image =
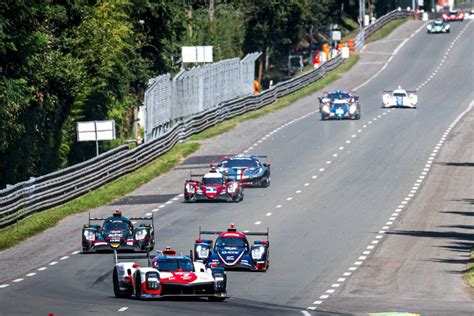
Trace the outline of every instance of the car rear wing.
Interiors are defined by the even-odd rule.
[[[267,241],[269,240],[269,227],[267,227],[267,231],[265,232],[241,232],[247,236],[265,236]],[[201,226],[199,226],[199,239],[201,239],[201,235],[219,235],[226,231],[211,231],[203,230],[202,231]],[[232,230],[228,230],[229,233]]]
[[[153,219],[153,213],[151,217],[126,217],[131,221],[136,221],[134,220],[145,221],[149,221],[151,222],[151,226],[154,227]],[[92,220],[93,221],[103,221],[107,219],[108,217],[107,218],[101,217],[91,217],[89,212],[89,227]]]
[[[114,249],[113,251],[114,257],[114,263],[115,265],[120,262],[118,261],[121,260],[127,260],[142,259],[146,259],[147,261],[148,266],[151,266],[151,260],[149,248],[147,248],[147,252],[143,254],[129,254],[131,253],[125,254],[118,254],[117,250]]]

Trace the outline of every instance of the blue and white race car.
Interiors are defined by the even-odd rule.
[[[398,88],[392,91],[390,90],[384,90],[382,98],[383,100],[383,107],[386,108],[396,107],[399,108],[409,108],[416,109],[416,107],[418,100],[416,93],[416,91],[409,91],[405,90],[398,86]]]
[[[237,155],[233,156],[227,156],[221,157],[221,161],[216,166],[218,171],[223,174],[226,178],[238,181],[244,186],[261,187],[266,187],[270,186],[270,163],[266,162],[263,163],[259,160],[268,158],[267,156],[257,155]]]
[[[266,271],[269,266],[269,232],[268,227],[266,232],[249,232],[243,233],[236,230],[232,223],[226,232],[214,231],[203,231],[199,227],[199,238],[195,242],[193,254],[194,261],[201,262],[212,267],[220,266],[226,269],[238,269],[256,271]],[[250,246],[246,236],[265,236],[267,240],[257,240]],[[201,235],[219,235],[214,246],[212,240],[201,239]]]
[[[319,109],[321,116],[321,120],[326,120],[330,118],[341,119],[348,118],[352,119],[359,120],[361,116],[361,111],[360,100],[359,96],[353,95],[345,91],[337,90],[332,92],[326,93],[323,96],[319,98]]]

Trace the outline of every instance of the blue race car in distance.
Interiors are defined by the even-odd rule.
[[[153,250],[155,244],[154,237],[154,232],[153,217],[133,217],[129,218],[122,215],[121,211],[117,208],[111,217],[103,218],[91,218],[89,213],[89,223],[85,225],[82,230],[82,247],[83,253],[107,250],[118,250],[139,251],[141,252]],[[135,228],[132,223],[131,220],[149,221],[151,224],[141,224]],[[103,221],[103,225],[91,224],[94,221]]]
[[[359,120],[361,116],[361,111],[360,100],[359,96],[353,95],[345,91],[337,90],[332,92],[326,93],[321,97],[317,99],[319,99],[319,109],[321,116],[321,120],[326,120],[330,118],[342,119],[347,118],[355,120]]]
[[[254,271],[266,271],[269,266],[269,232],[268,227],[266,232],[248,232],[244,233],[236,230],[232,223],[226,232],[214,231],[203,231],[199,227],[199,238],[195,242],[193,254],[194,256],[194,261],[201,262],[212,267],[219,266],[228,269],[240,269]],[[265,236],[267,240],[257,240],[250,246],[246,236]],[[201,235],[219,235],[214,246],[212,240],[205,240],[201,239]]]
[[[236,155],[232,156],[226,156],[222,157],[220,162],[216,166],[218,171],[228,178],[241,182],[241,185],[253,187],[266,187],[270,186],[270,168],[271,164],[267,162],[263,163],[259,160],[268,158],[267,156],[257,155]]]

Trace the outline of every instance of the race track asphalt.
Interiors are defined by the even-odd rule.
[[[305,116],[290,123],[270,135],[275,129],[265,130],[265,123],[244,123],[247,146],[242,147],[244,137],[239,138],[239,129],[208,141],[215,151],[193,157],[177,168],[180,184],[168,192],[165,182],[133,192],[133,197],[103,208],[102,213],[116,207],[134,209],[134,215],[144,215],[145,205],[149,209],[180,193],[189,167],[208,161],[210,156],[229,153],[233,141],[239,144],[239,151],[251,145],[250,153],[267,154],[272,165],[272,185],[266,189],[247,189],[242,203],[209,203],[183,204],[182,198],[167,205],[155,213],[157,249],[170,245],[186,254],[192,246],[200,225],[206,229],[223,230],[232,222],[241,230],[261,231],[270,228],[271,266],[267,273],[228,272],[228,291],[230,298],[222,303],[211,303],[204,299],[189,300],[171,299],[144,302],[114,298],[111,281],[113,259],[111,254],[72,255],[45,270],[14,283],[8,275],[1,276],[11,284],[0,290],[0,315],[45,315],[50,312],[60,315],[99,314],[125,314],[234,315],[247,314],[280,315],[309,313],[335,315],[331,312],[308,310],[361,254],[414,183],[437,141],[449,125],[474,100],[473,79],[473,22],[452,23],[452,34],[428,35],[423,31],[414,34],[421,22],[408,25],[414,35],[398,51],[387,66],[376,78],[357,90],[362,102],[362,119],[358,121],[320,121],[314,96],[302,99],[295,105]],[[383,89],[395,88],[398,84],[410,90],[422,86],[418,93],[419,104],[417,110],[403,109],[381,109],[381,94]],[[454,39],[467,28],[452,47],[442,65],[438,67]],[[351,89],[355,83],[341,80],[340,88]],[[276,113],[259,120],[279,119]],[[75,234],[80,227],[70,228]],[[124,312],[117,311],[127,307]]]

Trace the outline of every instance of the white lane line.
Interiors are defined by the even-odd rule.
[[[356,132],[361,133],[363,131],[360,129]]]
[[[266,215],[267,217],[273,215],[271,214],[273,213],[270,212],[266,213]]]
[[[365,255],[368,255],[372,252],[368,251],[363,251],[362,253]]]
[[[331,287],[336,288],[337,288],[341,285],[337,283],[333,284],[332,283]]]
[[[388,221],[387,223],[386,221],[386,225],[391,225],[394,223],[392,221]]]
[[[309,186],[309,183],[305,183],[304,186]]]
[[[382,229],[387,230],[390,228],[387,226],[383,226]]]
[[[64,256],[60,258],[60,260],[64,260],[69,258],[69,256]]]
[[[277,205],[276,208],[281,208],[283,206],[281,205]]]
[[[330,296],[328,295],[324,294],[326,295],[322,295],[321,294],[320,299],[326,299]]]
[[[51,266],[55,265],[59,262],[54,261],[48,264]]]
[[[243,233],[248,233],[250,231],[248,230],[244,230]]]
[[[336,153],[332,155],[334,158],[335,158],[339,155]]]
[[[308,316],[312,315],[308,312],[306,311],[300,311],[304,314],[303,315]],[[315,310],[318,309],[314,306],[309,306],[311,307],[307,307],[307,309],[311,310]]]
[[[355,264],[353,265],[362,265],[363,262],[359,261],[357,261],[353,263]]]
[[[36,269],[39,271],[43,271],[47,269],[47,267],[43,267]]]
[[[350,140],[346,140],[346,143],[349,144],[352,142]]]
[[[353,271],[357,270],[357,267],[349,267],[348,271],[349,269],[349,271]]]
[[[166,205],[163,204],[158,207],[160,208],[164,208]]]
[[[340,148],[339,146],[339,150],[343,150],[344,148],[342,145]]]
[[[313,175],[312,178],[312,179],[316,179],[317,177],[317,175]]]
[[[299,194],[303,191],[299,190],[298,190],[294,193]]]
[[[12,282],[16,283],[20,282],[24,280],[23,278],[19,278],[12,281]]]
[[[349,276],[353,273],[349,272],[345,272],[344,274],[343,272],[343,276]]]
[[[289,197],[285,200],[289,201],[293,199],[292,197]]]
[[[155,213],[159,211],[159,209],[153,209],[152,212]]]
[[[25,275],[29,277],[36,275],[38,273],[32,272]]]
[[[333,162],[329,161],[326,161],[326,164],[331,164]]]
[[[145,216],[147,216],[147,217],[152,215],[152,213],[146,213]]]
[[[80,251],[80,250],[76,250],[78,251],[75,251],[70,254],[75,255],[81,252]]]
[[[9,286],[9,284],[2,284],[1,283],[0,288],[5,288]]]
[[[357,136],[358,135],[354,134],[353,133],[352,138],[356,138]]]
[[[179,197],[183,197],[184,195],[184,193],[182,193],[177,196]]]
[[[374,240],[370,243],[374,244],[378,244],[380,242],[378,240]]]
[[[335,292],[335,290],[334,289],[330,289],[325,292],[331,294]]]
[[[168,205],[173,203],[173,201],[166,201],[168,202],[164,203]]]
[[[123,307],[117,310],[120,312],[123,312],[127,310],[129,308],[127,307]]]
[[[180,198],[179,197],[175,197],[171,200],[176,201]]]
[[[375,248],[375,246],[371,245],[370,245],[366,247],[366,249],[370,249],[370,250]]]
[[[347,279],[345,278],[339,278],[338,277],[337,282],[343,282]]]
[[[258,225],[262,224],[261,223],[261,221],[257,221],[253,224]]]
[[[358,260],[366,260],[367,257],[365,256],[359,256]]]
[[[320,172],[324,172],[326,170],[324,168],[320,168],[319,170]]]

